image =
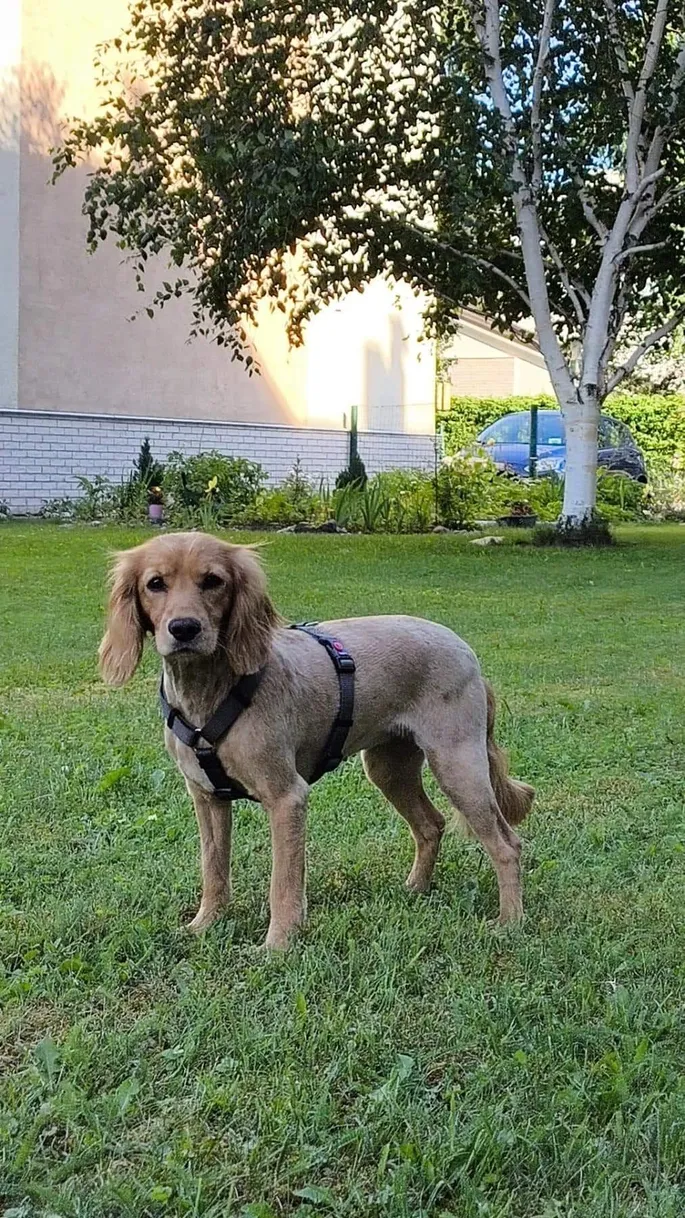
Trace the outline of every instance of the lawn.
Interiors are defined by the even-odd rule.
[[[409,1218],[681,1218],[685,1210],[685,652],[683,622],[685,527],[626,529],[613,552],[564,553],[514,546],[480,550],[454,537],[275,537],[265,551],[274,598],[295,620],[399,610],[451,625],[474,646],[501,699],[500,732],[516,772],[538,786],[538,801],[523,831],[526,922],[520,931],[495,931],[496,882],[476,843],[446,837],[431,897],[416,898],[402,888],[411,860],[410,834],[352,761],[316,787],[310,804],[308,928],[291,954],[270,957],[257,949],[266,931],[269,854],[266,818],[256,805],[237,805],[234,858],[235,903],[228,917],[196,941],[180,928],[198,893],[197,829],[182,783],[163,750],[155,693],[157,665],[151,652],[128,689],[107,692],[96,676],[95,653],[102,625],[106,554],[143,534],[15,523],[0,528],[0,1214],[17,1216],[271,1218],[280,1215]]]

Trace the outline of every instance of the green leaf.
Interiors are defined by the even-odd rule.
[[[168,1186],[155,1185],[150,1191],[149,1196],[150,1201],[154,1202],[161,1205],[166,1205],[172,1196],[174,1190]]]
[[[51,1037],[46,1037],[35,1046],[34,1053],[42,1073],[51,1089],[61,1061],[61,1050]]]
[[[132,1077],[124,1080],[117,1088],[113,1095],[116,1110],[119,1116],[124,1116],[140,1091],[141,1085],[138,1079]]]
[[[125,778],[129,777],[131,773],[130,766],[125,765],[109,771],[102,777],[97,785],[97,791],[102,793],[107,791],[119,783]]]
[[[315,1204],[330,1206],[332,1207],[335,1203],[335,1198],[332,1192],[327,1188],[311,1185],[293,1191],[293,1196]]]

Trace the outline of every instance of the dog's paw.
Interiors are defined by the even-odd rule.
[[[262,946],[263,950],[270,952],[280,952],[287,951],[292,945],[297,936],[301,923],[297,923],[288,927],[283,927],[271,925],[268,931],[267,936]]]
[[[430,891],[432,882],[432,877],[427,877],[419,872],[415,873],[413,869],[405,881],[405,886],[408,891],[420,894],[426,894]]]
[[[509,911],[503,918],[502,914],[498,917],[487,922],[494,933],[504,935],[515,932],[523,927],[525,919],[522,907],[514,911]]]
[[[194,918],[185,924],[185,929],[192,934],[199,934],[206,930],[221,917],[225,909],[225,904],[211,906],[201,906]]]

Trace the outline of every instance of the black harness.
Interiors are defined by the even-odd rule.
[[[167,701],[162,675],[159,692],[160,702],[166,725],[181,742],[191,748],[199,765],[213,786],[215,796],[223,800],[254,799],[242,785],[228,776],[216,752],[216,745],[227,733],[245,709],[249,707],[264,675],[265,667],[256,672],[242,677],[203,727],[199,728],[191,724]],[[325,648],[336,670],[339,687],[339,701],[338,710],[321,757],[310,780],[312,784],[325,774],[335,769],[342,761],[345,742],[353,723],[355,662],[338,639],[321,634],[314,629],[315,623],[305,623],[289,627],[308,634]]]

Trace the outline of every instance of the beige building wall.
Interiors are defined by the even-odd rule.
[[[145,299],[136,292],[131,269],[122,264],[122,254],[109,240],[91,257],[85,250],[86,223],[80,212],[88,167],[68,172],[53,188],[49,150],[58,143],[66,118],[93,115],[97,105],[93,59],[96,44],[116,35],[126,22],[127,0],[6,0],[16,29],[9,68],[21,82],[20,149],[0,164],[0,202],[5,210],[0,261],[4,346],[0,351],[5,382],[0,405],[35,410],[195,418],[342,428],[353,404],[360,408],[360,426],[429,434],[433,430],[434,356],[432,345],[421,341],[421,306],[408,289],[393,290],[381,281],[322,313],[311,323],[304,347],[292,350],[286,341],[281,314],[265,307],[252,336],[262,375],[251,377],[222,349],[200,338],[187,342],[191,314],[186,302],[172,301],[160,316],[128,320]],[[169,276],[160,265],[159,280]]]
[[[18,399],[19,279],[20,102],[19,85],[19,68],[21,56],[21,16],[19,0],[4,0],[5,8],[0,8],[0,405],[16,410]]]
[[[553,395],[553,388],[541,354],[535,347],[505,337],[492,330],[483,318],[467,310],[463,315],[458,332],[444,358],[449,362],[449,374],[453,394],[462,396],[491,397]]]

